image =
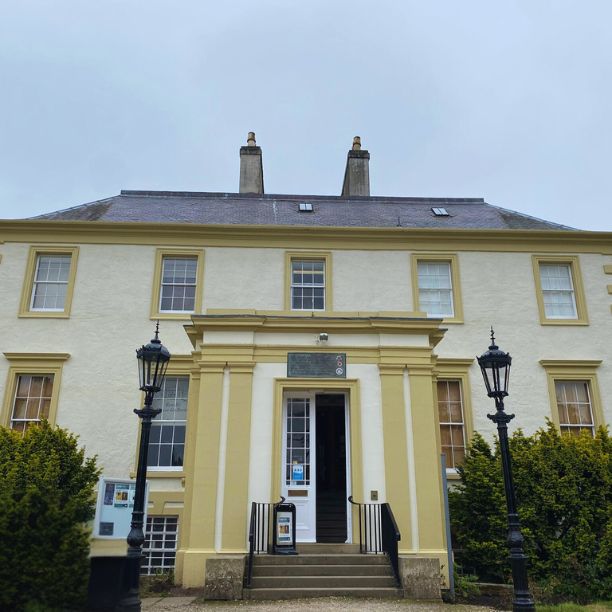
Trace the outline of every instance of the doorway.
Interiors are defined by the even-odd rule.
[[[323,543],[345,543],[347,538],[346,440],[345,406],[343,394],[322,394],[316,396],[316,541]]]
[[[310,390],[289,392],[284,396],[283,417],[282,474],[281,494],[296,506],[296,537],[298,542],[345,543],[350,530],[347,497],[350,493],[349,466],[350,449],[347,441],[349,429],[349,413],[346,393],[327,393]]]

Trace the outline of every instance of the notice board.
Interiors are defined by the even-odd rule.
[[[108,478],[100,478],[93,535],[97,538],[120,539],[126,539],[129,534],[136,486],[135,480]],[[148,482],[145,488],[145,498],[144,505],[145,513],[143,520],[146,526],[146,511],[148,503]]]

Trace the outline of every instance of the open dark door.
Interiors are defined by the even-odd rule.
[[[345,543],[347,538],[347,523],[346,506],[347,502],[346,483],[346,431],[345,396],[340,394],[318,394],[316,400],[316,541],[322,543]]]

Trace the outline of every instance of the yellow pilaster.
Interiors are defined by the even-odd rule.
[[[412,425],[414,433],[414,457],[416,481],[419,547],[422,551],[441,551],[445,549],[442,490],[439,453],[437,410],[432,382],[433,366],[408,366],[409,373]]]
[[[222,542],[222,553],[246,552],[249,462],[253,371],[255,363],[241,363],[229,363],[230,373],[229,405],[228,412],[223,513]]]
[[[401,550],[412,548],[411,531],[410,500],[408,484],[409,475],[408,471],[407,456],[406,424],[403,379],[404,365],[394,364],[379,364],[381,385],[384,446],[386,497],[391,507],[402,537],[400,544]]]
[[[197,396],[189,406],[185,466],[185,499],[184,520],[181,526],[180,547],[177,556],[177,576],[185,587],[200,586],[204,583],[205,558],[215,553],[215,532],[221,416],[222,404],[224,362],[198,362],[199,370],[199,386]]]

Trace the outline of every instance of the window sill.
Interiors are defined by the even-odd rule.
[[[197,314],[194,312],[186,312],[182,313],[152,313],[150,317],[151,320],[184,320],[188,321],[191,320],[192,315]]]
[[[19,318],[59,318],[66,319],[70,318],[70,314],[64,311],[25,311],[17,313]]]
[[[584,319],[541,319],[540,321],[541,325],[560,326],[588,326],[589,324],[588,320]]]
[[[449,317],[442,315],[424,315],[428,319],[441,319],[444,324],[464,324],[464,320],[462,318],[454,317]]]
[[[165,478],[184,479],[185,475],[183,468],[176,470],[169,469],[151,470],[152,469],[147,470],[146,477],[149,478]],[[130,474],[130,478],[135,478],[137,473],[133,471]]]

